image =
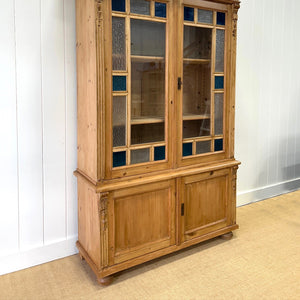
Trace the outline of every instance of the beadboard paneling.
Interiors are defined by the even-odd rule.
[[[300,44],[298,36],[300,27],[299,20],[300,2],[295,0],[290,1],[274,0],[242,0],[239,16],[237,63],[237,84],[236,99],[237,103],[236,124],[236,158],[242,161],[238,176],[238,204],[244,204],[259,200],[295,189],[299,189],[300,169],[299,161],[300,157],[299,145],[300,135],[299,105],[300,101],[300,78],[298,74],[300,67],[299,51]]]
[[[41,41],[40,24],[41,17],[40,12],[40,0],[15,0],[16,32],[16,54],[17,98],[18,142],[19,149],[18,153],[19,187],[19,197],[20,249],[24,250],[43,245],[43,156],[42,117],[41,88],[42,81],[41,74],[41,49],[40,45]]]
[[[0,1],[0,80],[0,165],[1,165],[0,180],[0,257],[11,253],[17,252],[19,247],[18,194],[18,148],[17,125],[16,79],[15,62],[15,41],[14,34],[15,30],[14,5],[14,1]]]

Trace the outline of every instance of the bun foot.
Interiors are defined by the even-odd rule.
[[[233,237],[233,233],[232,232],[228,232],[228,233],[221,235],[220,238],[224,240],[229,240]]]
[[[109,286],[113,281],[114,277],[112,276],[106,276],[108,277],[100,278],[97,279],[98,283],[104,286]]]
[[[80,260],[84,260],[84,258],[80,252],[79,254]]]

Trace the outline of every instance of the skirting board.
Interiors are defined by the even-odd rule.
[[[0,275],[2,275],[24,269],[45,263],[68,256],[78,253],[76,246],[77,236],[70,237],[72,238],[51,244],[36,248],[27,251],[23,251],[12,254],[6,256],[0,257]]]
[[[275,197],[276,196],[294,191],[300,189],[300,178],[296,179],[295,179],[283,182],[277,183],[273,185],[265,186],[260,188],[247,191],[243,192],[238,192],[237,195],[237,206],[241,206],[269,198]]]

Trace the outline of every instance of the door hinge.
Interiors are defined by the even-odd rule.
[[[181,206],[181,216],[184,216],[184,203],[182,203]]]
[[[181,77],[178,77],[178,90],[181,90],[181,87],[183,83]]]

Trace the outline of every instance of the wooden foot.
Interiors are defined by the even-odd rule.
[[[84,260],[84,258],[81,253],[79,253],[80,259],[83,260]]]
[[[228,233],[221,235],[220,238],[224,240],[229,240],[233,237],[233,233],[232,232],[228,232]]]
[[[99,278],[97,279],[98,283],[104,286],[106,286],[110,285],[113,281],[114,278],[111,274],[111,276],[103,277],[105,278]]]

